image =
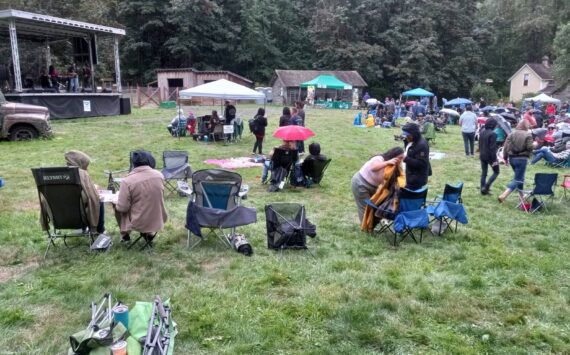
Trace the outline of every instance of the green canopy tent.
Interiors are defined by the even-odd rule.
[[[314,87],[316,92],[316,89],[324,89],[347,90],[352,90],[352,85],[351,85],[340,80],[335,76],[330,74],[322,74],[307,82],[300,84],[299,91],[299,96],[300,98],[302,88]]]

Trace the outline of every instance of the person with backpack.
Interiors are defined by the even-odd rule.
[[[268,122],[265,116],[265,108],[259,108],[257,113],[254,117],[249,123],[250,131],[254,134],[256,138],[256,142],[254,143],[253,150],[254,155],[257,148],[258,150],[258,154],[262,156],[262,145],[265,133],[265,127],[267,127]]]

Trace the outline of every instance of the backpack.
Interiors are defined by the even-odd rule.
[[[255,118],[249,120],[248,123],[250,132],[254,134],[258,132],[260,127],[259,126],[258,116],[253,117]]]

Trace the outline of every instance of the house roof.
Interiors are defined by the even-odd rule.
[[[527,67],[532,71],[540,78],[543,80],[553,80],[552,71],[553,70],[549,67],[545,67],[542,63],[525,63],[522,67],[513,74],[508,80],[508,81],[512,81],[515,76],[526,67]]]
[[[338,71],[316,70],[281,70],[277,69],[274,76],[271,81],[270,85],[273,86],[278,77],[281,79],[285,87],[298,87],[303,83],[311,80],[322,74],[328,74],[336,76],[340,80],[346,83],[350,84],[354,87],[367,87],[367,84],[357,71]]]
[[[238,78],[249,83],[253,83],[254,82],[238,74],[234,73],[230,71],[220,70],[209,70],[203,71],[192,68],[164,68],[162,69],[158,69],[154,70],[158,73],[163,72],[193,72],[199,74],[227,74]]]

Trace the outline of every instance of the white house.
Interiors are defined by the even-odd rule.
[[[550,87],[554,86],[554,82],[548,56],[544,56],[542,62],[543,63],[526,63],[509,79],[510,85],[510,101],[519,101],[523,99],[523,95],[529,93],[536,93],[541,92],[550,86]]]

